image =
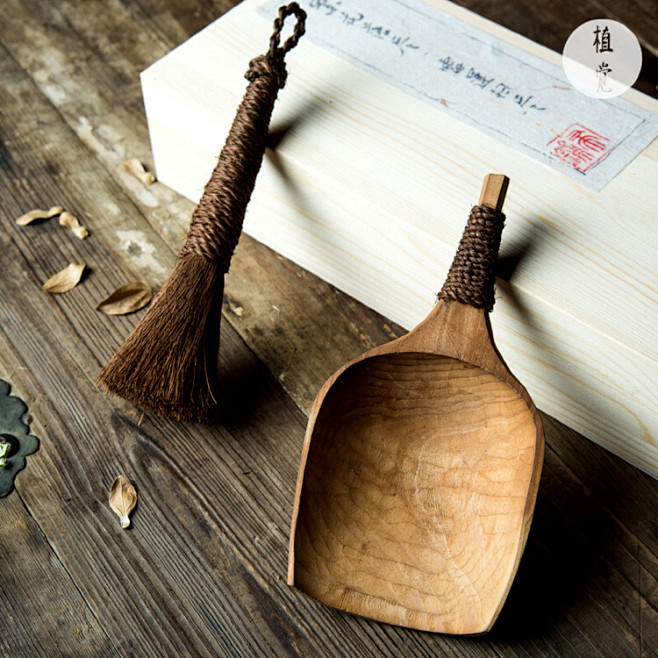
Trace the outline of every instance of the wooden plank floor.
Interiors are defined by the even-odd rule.
[[[0,375],[28,405],[31,431],[42,440],[11,495],[0,500],[0,653],[9,656],[400,656],[658,656],[658,483],[545,415],[547,452],[534,523],[519,573],[499,621],[488,636],[473,639],[438,636],[370,622],[319,605],[285,584],[288,533],[296,474],[308,409],[322,382],[343,363],[368,348],[400,334],[400,329],[244,235],[227,279],[222,335],[223,423],[211,428],[162,419],[100,394],[93,382],[99,370],[134,325],[139,316],[105,317],[93,310],[97,302],[121,283],[139,277],[158,288],[174,262],[189,221],[192,205],[160,184],[147,188],[116,167],[129,156],[152,164],[138,78],[140,71],[232,6],[229,0],[3,0],[0,24],[0,278]],[[595,2],[469,1],[463,4],[557,50],[577,23],[605,14],[623,21],[641,36],[648,62],[640,87],[655,94],[658,21],[651,1]],[[92,233],[83,243],[52,221],[20,229],[13,221],[25,211],[57,203],[75,213]],[[131,530],[123,531],[106,503],[110,484],[120,472],[136,484],[140,497]],[[90,269],[78,288],[59,297],[43,294],[40,284],[68,263],[85,261]]]

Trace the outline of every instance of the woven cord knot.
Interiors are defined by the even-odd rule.
[[[239,239],[246,210],[264,154],[271,115],[278,91],[284,86],[286,79],[284,55],[296,45],[304,30],[305,13],[295,2],[279,9],[279,16],[274,22],[274,29],[268,53],[252,59],[245,77],[250,80],[214,170],[194,213],[186,241],[179,256],[196,255],[209,260],[226,272]],[[292,36],[286,40],[282,47],[278,45],[285,18],[293,13],[298,18]]]
[[[505,217],[504,213],[485,206],[473,206],[457,251],[446,280],[439,294],[439,299],[457,301],[475,307],[491,311],[494,304],[495,264],[497,259]]]
[[[259,79],[272,79],[276,81],[276,87],[277,91],[284,87],[287,77],[287,72],[283,58],[272,59],[269,55],[261,55],[251,60],[249,64],[249,68],[245,74],[245,78],[250,82],[254,82]]]

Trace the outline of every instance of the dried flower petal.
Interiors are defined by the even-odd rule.
[[[77,264],[73,263],[68,266],[48,279],[42,286],[43,290],[50,293],[61,293],[66,292],[75,287],[80,280],[83,272],[86,266],[85,264]]]
[[[58,225],[70,228],[75,235],[80,239],[86,238],[89,234],[88,230],[84,226],[80,225],[78,218],[68,211],[63,211],[60,216]]]
[[[121,169],[131,174],[143,182],[144,184],[149,185],[156,181],[155,176],[151,173],[146,171],[142,163],[138,159],[133,157],[128,160],[123,162],[118,165]]]
[[[130,523],[129,515],[134,508],[137,502],[137,494],[133,485],[123,476],[119,475],[114,481],[111,487],[109,497],[109,504],[111,508],[120,518],[121,527],[125,528],[129,527]]]
[[[59,221],[59,225],[67,227],[72,229],[73,228],[81,226],[76,216],[71,213],[67,211],[63,211],[60,216]]]
[[[135,281],[122,285],[106,298],[97,305],[96,310],[109,315],[121,315],[130,313],[139,310],[148,304],[152,297],[152,289],[146,284],[139,281]]]
[[[20,226],[25,226],[38,219],[44,219],[52,217],[63,212],[63,208],[60,206],[52,206],[49,210],[37,209],[27,212],[16,220],[16,224]]]

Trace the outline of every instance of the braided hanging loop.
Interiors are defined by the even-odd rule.
[[[283,58],[287,52],[294,48],[305,31],[306,12],[295,2],[286,6],[280,7],[278,16],[273,23],[274,30],[271,36],[268,57],[272,59]],[[294,15],[297,19],[292,35],[285,41],[282,47],[279,47],[280,37],[285,20],[289,15]]]
[[[439,299],[456,301],[489,311],[494,307],[495,264],[497,259],[505,217],[504,213],[485,206],[473,206],[468,221],[446,280],[439,294]]]
[[[268,53],[252,59],[245,75],[249,83],[213,172],[200,201],[194,212],[186,241],[180,253],[180,258],[193,253],[214,263],[224,273],[228,272],[231,259],[239,239],[245,214],[264,155],[271,115],[278,92],[285,84],[287,76],[284,57],[297,43],[304,32],[306,14],[295,2],[279,9],[279,16],[275,20]],[[297,18],[292,35],[279,47],[280,37],[286,17],[293,15]]]

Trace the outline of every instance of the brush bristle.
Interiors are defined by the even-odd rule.
[[[178,419],[206,422],[216,419],[219,335],[224,282],[224,273],[214,264],[198,255],[184,255],[177,263],[147,312],[117,352],[100,373],[99,380],[101,387],[146,409]]]

